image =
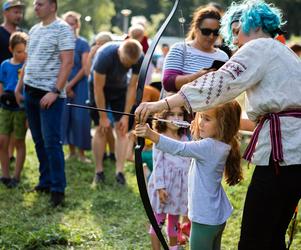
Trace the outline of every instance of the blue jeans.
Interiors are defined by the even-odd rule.
[[[39,170],[40,174],[38,187],[49,188],[51,192],[64,192],[66,186],[65,167],[64,155],[62,145],[62,136],[61,132],[62,118],[63,105],[65,105],[65,99],[59,98],[47,109],[42,109],[40,106],[40,99],[42,98],[32,96],[25,92],[25,109],[27,114],[30,130],[35,144],[35,148],[39,163]]]

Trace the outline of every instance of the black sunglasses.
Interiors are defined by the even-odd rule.
[[[207,28],[199,28],[201,32],[204,36],[210,36],[212,32],[214,36],[218,36],[219,34],[219,29],[214,29],[214,30]]]

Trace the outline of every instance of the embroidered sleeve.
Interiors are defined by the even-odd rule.
[[[258,84],[263,78],[267,68],[269,57],[266,55],[269,48],[265,48],[258,41],[254,40],[246,44],[227,62],[217,71],[206,74],[192,82],[183,86],[179,92],[185,101],[185,106],[187,110],[200,111],[207,109],[226,102],[232,100],[246,90]]]

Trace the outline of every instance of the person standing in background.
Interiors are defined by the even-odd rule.
[[[72,11],[67,11],[62,17],[71,27],[73,29],[76,39],[75,43],[74,64],[66,86],[67,102],[72,104],[85,105],[88,98],[88,80],[85,74],[85,64],[87,64],[90,48],[88,43],[84,38],[79,36],[80,26],[80,19],[81,15],[79,13]],[[63,126],[64,144],[69,144],[69,154],[68,158],[70,159],[78,156],[78,157],[81,162],[88,163],[92,162],[85,155],[84,150],[91,150],[91,136],[90,132],[91,126],[89,111],[85,109],[73,108],[69,106],[65,106],[63,116]],[[77,156],[76,147],[79,151]]]
[[[94,90],[96,106],[101,109],[110,108],[117,111],[129,113],[134,104],[139,71],[143,60],[142,46],[137,40],[131,39],[127,39],[120,43],[109,42],[99,50],[95,56],[95,63],[93,64],[94,80]],[[126,181],[123,172],[126,156],[126,146],[128,142],[126,134],[128,131],[129,117],[124,115],[114,114],[114,127],[116,134],[115,144],[116,166],[116,179],[117,183],[124,185]],[[99,124],[93,138],[93,151],[96,163],[94,183],[102,183],[105,179],[103,168],[103,156],[105,148],[105,136],[111,123],[106,112],[99,112]],[[128,84],[127,73],[132,69],[131,77]]]
[[[12,57],[12,54],[9,49],[9,40],[12,33],[17,31],[20,30],[18,26],[22,20],[23,16],[24,6],[26,5],[20,1],[12,0],[8,0],[3,3],[2,7],[3,13],[3,17],[4,21],[3,22],[0,26],[0,64],[5,60]]]
[[[68,24],[57,17],[57,0],[34,0],[33,4],[36,15],[41,21],[41,22],[32,27],[29,33],[29,41],[27,47],[28,57],[25,66],[24,74],[21,78],[17,86],[15,91],[17,102],[20,103],[23,97],[22,92],[23,82],[25,85],[25,108],[39,163],[39,169],[40,173],[39,182],[35,188],[36,192],[51,192],[51,197],[50,202],[53,207],[60,205],[64,200],[66,184],[64,155],[62,145],[62,135],[61,131],[62,115],[66,97],[65,86],[73,65],[75,42],[75,38],[72,30]]]
[[[19,27],[20,22],[22,21],[24,10],[25,5],[22,1],[16,0],[9,0],[4,2],[2,6],[4,22],[0,25],[0,64],[5,60],[11,58],[12,58],[12,54],[10,50],[9,49],[9,41],[11,34],[17,31],[22,31]],[[16,160],[15,159],[13,155],[15,146],[15,139],[13,135],[10,136],[9,147],[9,153],[10,161]]]

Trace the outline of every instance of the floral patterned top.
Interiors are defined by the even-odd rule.
[[[153,150],[153,159],[154,169],[150,177],[148,185],[148,192],[151,204],[155,213],[166,213],[176,215],[187,215],[188,211],[187,207],[188,205],[188,173],[190,165],[191,159],[184,157],[172,155],[168,153],[161,151],[154,145]],[[159,196],[157,190],[165,188],[168,194],[168,201],[165,205],[160,203]],[[188,141],[187,136],[182,136],[181,141]]]

